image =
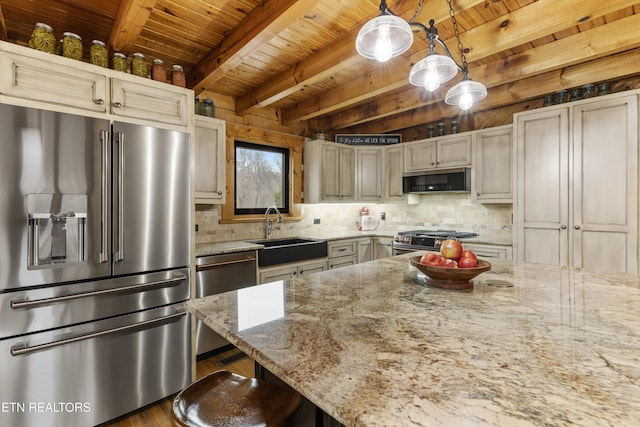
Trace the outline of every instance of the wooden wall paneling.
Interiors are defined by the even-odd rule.
[[[303,137],[231,123],[226,123],[226,130],[226,198],[227,202],[221,207],[221,222],[225,223],[242,222],[254,222],[263,219],[263,215],[244,216],[236,218],[234,214],[234,176],[234,140],[239,140],[281,147],[290,148],[292,183],[290,190],[290,199],[294,205],[302,203],[302,189],[303,182],[302,159],[304,141]],[[300,217],[294,206],[294,210],[284,217]]]

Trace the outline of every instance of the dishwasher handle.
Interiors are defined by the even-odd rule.
[[[32,346],[16,347],[11,347],[11,356],[18,356],[27,355],[31,353],[81,341],[100,337],[143,327],[148,327],[151,325],[162,322],[167,322],[179,317],[187,315],[186,310],[183,309],[177,313],[136,323],[102,331],[74,337],[57,341]]]
[[[256,261],[256,257],[248,257],[244,258],[232,260],[217,262],[210,263],[196,266],[196,272],[201,271],[213,269],[223,266],[243,263],[254,262]]]

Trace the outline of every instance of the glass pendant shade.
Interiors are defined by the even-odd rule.
[[[452,59],[446,56],[440,55],[432,51],[424,58],[415,64],[410,71],[409,80],[412,85],[422,87],[431,92],[435,90],[442,84],[452,79],[458,73],[458,67]]]
[[[487,89],[480,83],[471,80],[465,77],[462,81],[457,84],[448,91],[445,97],[445,103],[449,105],[458,105],[463,110],[467,110],[472,106],[474,102],[484,99],[487,95]]]
[[[383,14],[365,24],[359,31],[356,42],[356,49],[359,54],[369,59],[374,59],[380,62],[384,62],[405,52],[411,47],[413,40],[413,34],[410,25],[404,20],[396,16]]]

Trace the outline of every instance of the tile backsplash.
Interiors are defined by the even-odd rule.
[[[374,216],[377,223],[376,233],[393,235],[397,231],[417,229],[454,229],[458,231],[474,231],[483,236],[506,242],[512,241],[512,216],[513,210],[511,204],[481,204],[471,202],[469,194],[437,194],[421,195],[417,204],[397,203],[301,204],[300,208],[303,219],[299,221],[275,224],[271,237],[309,236],[333,233],[357,231],[360,224],[360,211],[363,206],[368,207],[370,214]],[[195,223],[199,226],[196,235],[196,243],[206,243],[253,239],[264,238],[264,226],[262,222],[242,224],[219,224],[220,214],[220,207],[216,205],[197,205]],[[379,220],[383,211],[387,220]],[[320,220],[320,224],[314,224],[314,219]]]

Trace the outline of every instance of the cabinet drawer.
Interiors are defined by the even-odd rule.
[[[329,259],[329,264],[328,268],[331,269],[339,268],[353,265],[357,264],[357,258],[356,254],[351,256],[347,256],[332,258]]]
[[[477,256],[478,258],[485,259],[491,259],[512,260],[512,248],[510,247],[486,244],[471,244],[463,243],[464,249],[473,251]]]
[[[166,84],[161,88],[146,84],[143,79],[135,83],[118,79],[111,79],[111,113],[115,115],[186,126],[188,122],[189,98],[185,90]]]
[[[328,252],[328,256],[331,260],[331,258],[348,256],[355,256],[357,253],[357,241],[339,241],[335,242],[328,242],[327,248]]]
[[[106,112],[107,76],[73,67],[69,67],[57,63],[5,52],[0,52],[0,93],[9,96],[100,112]]]

